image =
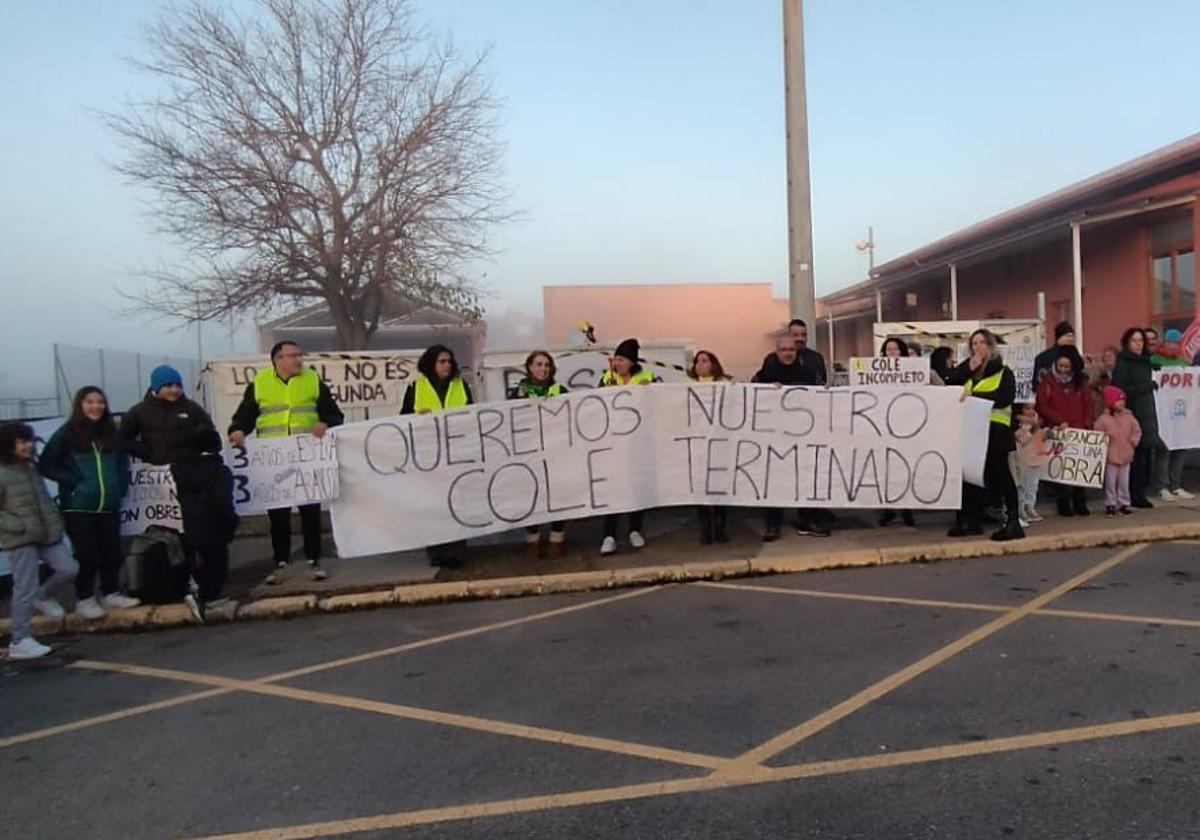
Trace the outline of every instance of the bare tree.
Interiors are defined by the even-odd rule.
[[[360,350],[378,327],[389,298],[400,295],[479,317],[479,291],[460,271],[465,261],[488,254],[488,226],[507,217],[507,196],[500,181],[501,145],[496,126],[497,105],[486,74],[486,56],[463,62],[451,44],[433,38],[416,26],[406,0],[260,0],[248,16],[194,0],[164,13],[146,29],[149,56],[134,63],[162,83],[162,93],[103,116],[129,153],[116,169],[154,194],[153,218],[158,228],[182,241],[200,270],[152,272],[148,287],[132,295],[136,309],[196,321],[249,312],[264,315],[319,300],[329,306],[341,347]]]

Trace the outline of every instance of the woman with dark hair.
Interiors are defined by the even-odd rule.
[[[618,345],[609,360],[609,367],[601,377],[597,387],[621,387],[633,385],[647,385],[658,381],[652,372],[642,367],[639,361],[640,347],[637,338],[627,338]],[[617,550],[616,536],[619,524],[619,516],[615,514],[605,515],[604,522],[605,534],[600,551],[602,555],[614,554]],[[629,513],[630,520],[629,543],[636,550],[645,546],[646,542],[641,532],[643,524],[643,510]]]
[[[905,358],[910,356],[910,348],[908,344],[894,336],[890,336],[883,341],[880,350],[880,356],[886,358]],[[879,518],[879,527],[886,527],[896,520],[897,511],[894,510],[883,510]],[[899,511],[905,525],[909,527],[915,527],[915,520],[911,510],[906,509]]]
[[[954,367],[951,361],[953,357],[953,351],[950,347],[939,346],[933,350],[930,356],[930,362],[931,372],[942,380],[942,384],[950,384],[950,379],[953,374]]]
[[[74,397],[71,416],[50,438],[39,460],[40,473],[58,485],[58,502],[79,568],[75,581],[76,613],[86,620],[104,618],[105,608],[118,609],[136,607],[141,601],[119,593],[119,572],[122,561],[118,512],[128,484],[129,475],[128,458],[117,448],[117,430],[105,394],[99,387],[87,386],[79,390]],[[100,578],[101,599],[96,599],[95,590],[97,572]]]
[[[416,414],[423,415],[467,406],[474,403],[473,395],[468,384],[462,379],[457,361],[452,351],[444,345],[436,344],[424,351],[417,363],[418,374],[413,382],[408,385],[402,403],[400,415]],[[460,564],[459,552],[467,545],[465,539],[452,542],[429,546],[425,550],[431,565],[452,567]]]
[[[1009,463],[1009,454],[1016,447],[1012,423],[1012,406],[1016,392],[1016,382],[1012,371],[1005,365],[999,352],[997,339],[989,330],[979,329],[970,336],[970,356],[952,372],[946,384],[963,386],[962,400],[972,396],[992,402],[984,468],[985,489],[967,483],[963,484],[963,504],[954,527],[948,532],[951,537],[975,536],[983,533],[981,524],[985,510],[989,491],[997,491],[1002,498],[1006,509],[1006,521],[1003,528],[991,536],[996,542],[1025,538],[1020,523],[1017,490]]]
[[[221,437],[207,412],[198,404],[185,396],[181,374],[170,365],[160,365],[151,372],[149,388],[143,400],[123,415],[118,433],[121,449],[133,456],[155,465],[169,465],[176,487],[183,524],[182,546],[195,575],[195,590],[190,588],[183,598],[196,623],[203,623],[206,609],[228,600],[222,597],[229,566],[229,547],[240,521],[233,505],[233,477],[223,458]]]
[[[453,352],[444,345],[436,344],[425,350],[417,362],[418,376],[408,386],[405,393],[400,414],[426,414],[452,408],[460,408],[475,403],[469,385],[462,379],[458,364]]]
[[[545,350],[535,350],[528,355],[524,363],[525,376],[508,393],[508,399],[541,399],[567,393],[569,390],[556,381],[556,365],[552,356]],[[563,521],[553,521],[550,526],[547,555],[551,560],[561,558],[564,552],[565,526]],[[540,526],[533,525],[526,528],[526,560],[536,561],[541,554]]]
[[[71,580],[77,572],[77,565],[64,543],[62,518],[46,491],[45,483],[34,467],[34,431],[28,424],[10,423],[0,424],[0,549],[6,553],[12,565],[13,589],[11,604],[11,639],[8,649],[9,660],[37,658],[46,655],[51,649],[37,641],[29,632],[33,610],[53,619],[62,619],[65,613],[61,605],[51,596],[54,591]],[[39,565],[44,562],[53,571],[45,582],[40,582]]]
[[[1093,409],[1091,392],[1082,357],[1074,346],[1064,345],[1058,349],[1058,354],[1039,381],[1035,404],[1043,429],[1079,428],[1091,430],[1093,423]],[[1086,488],[1055,483],[1058,513],[1064,517],[1091,515],[1086,505]]]
[[[700,526],[700,543],[706,545],[714,542],[726,544],[729,540],[727,534],[727,510],[725,506],[701,505],[696,507]],[[700,350],[695,353],[686,374],[689,381],[696,383],[712,383],[731,382],[733,378],[726,374],[718,357],[710,351]]]
[[[1112,383],[1126,394],[1127,407],[1141,426],[1142,437],[1136,449],[1130,476],[1130,494],[1133,507],[1146,509],[1154,507],[1147,497],[1152,456],[1158,445],[1158,421],[1154,395],[1157,385],[1153,380],[1153,370],[1144,329],[1132,326],[1123,332],[1121,346],[1112,374]]]

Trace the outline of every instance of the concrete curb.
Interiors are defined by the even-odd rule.
[[[903,563],[967,559],[1147,543],[1200,539],[1200,522],[1125,528],[1117,531],[1091,531],[1061,535],[1034,536],[999,544],[988,539],[951,540],[908,546],[895,546],[736,560],[699,561],[641,567],[479,580],[424,583],[319,598],[313,594],[265,598],[240,605],[233,601],[208,613],[207,623],[292,617],[315,612],[338,612],[373,608],[602,590],[616,588]],[[85,633],[142,631],[195,624],[183,603],[111,611],[105,619],[89,622],[69,613],[64,620],[35,616],[31,628],[35,637]],[[0,619],[0,637],[9,635],[10,621]]]

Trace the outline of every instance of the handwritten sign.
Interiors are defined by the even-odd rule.
[[[418,354],[401,352],[390,356],[359,354],[308,354],[304,363],[315,370],[329,387],[336,402],[343,408],[374,408],[398,406],[404,389],[415,374],[415,363]],[[264,356],[261,361],[229,362],[217,362],[213,367],[218,388],[227,396],[240,397],[255,377],[256,372],[270,363]]]
[[[1051,452],[1046,468],[1045,476],[1048,481],[1074,486],[1089,488],[1103,488],[1105,466],[1107,458],[1108,441],[1106,433],[1096,431],[1069,428],[1046,430],[1046,439]]]
[[[351,557],[419,547],[544,522],[664,506],[704,504],[751,506],[957,509],[961,495],[964,408],[955,389],[802,388],[729,384],[665,385],[601,389],[541,400],[475,406],[430,415],[389,418],[350,424],[331,431],[338,440],[341,492],[330,508],[340,556]],[[975,431],[986,440],[986,422]]]
[[[930,368],[928,360],[920,357],[900,357],[896,358],[878,357],[851,357],[849,367],[849,385],[860,387],[899,387],[928,385]]]
[[[1176,450],[1200,448],[1200,367],[1173,367],[1154,372],[1154,378],[1159,387],[1155,394],[1160,437],[1170,450]]]
[[[1039,351],[1039,346],[1033,342],[1031,337],[1027,335],[1019,343],[1001,344],[999,349],[1006,366],[1012,370],[1016,383],[1015,403],[1028,403],[1034,401],[1034,392],[1032,382],[1036,358]]]
[[[225,450],[226,462],[233,474],[234,504],[239,515],[259,514],[273,508],[285,508],[328,501],[337,497],[339,485],[336,440],[328,434],[320,439],[306,434],[266,439],[249,438],[244,445]]]
[[[148,464],[137,460],[131,460],[129,487],[118,512],[121,536],[130,536],[142,533],[152,524],[183,532],[182,512],[177,495],[175,483],[169,466]]]

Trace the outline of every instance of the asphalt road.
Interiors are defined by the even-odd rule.
[[[1135,551],[1110,549],[827,572],[581,595],[457,604],[66,640],[48,660],[0,667],[0,836],[115,838],[283,837],[436,838],[1139,838],[1200,838],[1200,545],[1162,544]]]

